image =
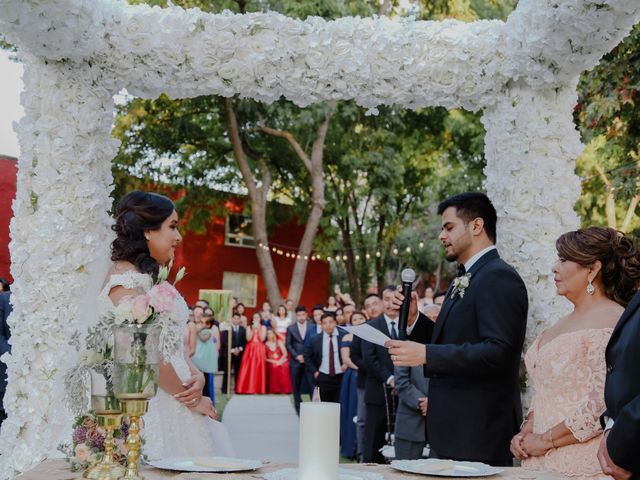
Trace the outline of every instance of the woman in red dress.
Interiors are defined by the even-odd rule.
[[[242,360],[236,389],[236,393],[241,394],[266,394],[266,355],[264,341],[266,337],[266,327],[260,324],[260,313],[253,314],[252,325],[247,327],[246,331],[247,343]]]
[[[267,331],[266,351],[267,373],[268,388],[267,391],[270,394],[290,394],[292,390],[289,368],[288,354],[285,346],[272,328]]]

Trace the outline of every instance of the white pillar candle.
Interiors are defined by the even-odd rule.
[[[337,480],[338,476],[337,470],[339,462],[340,404],[327,402],[303,402],[300,406],[299,455],[298,480]]]

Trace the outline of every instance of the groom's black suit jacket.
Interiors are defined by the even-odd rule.
[[[606,411],[604,415],[613,419],[615,423],[607,438],[607,448],[610,456],[615,464],[634,473],[633,478],[640,478],[640,293],[636,293],[618,322],[612,334],[606,349],[607,374],[604,393],[606,406]]]
[[[462,298],[458,295],[453,296],[450,288],[435,324],[422,314],[408,339],[427,344],[425,374],[430,379],[427,424],[430,445],[440,457],[460,460],[473,460],[496,464],[509,463],[512,457],[509,448],[511,438],[518,432],[522,416],[522,410],[519,386],[519,368],[526,327],[528,300],[525,284],[515,270],[500,258],[495,249],[483,255],[470,269],[471,278]]]

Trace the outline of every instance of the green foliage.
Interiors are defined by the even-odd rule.
[[[601,166],[615,190],[617,219],[623,218],[634,196],[640,194],[639,180],[640,171],[640,25],[636,25],[630,35],[610,53],[604,56],[600,64],[591,71],[583,74],[578,88],[579,102],[576,108],[575,118],[587,147],[578,162],[578,174],[584,178],[582,195],[577,207],[585,225],[606,225],[605,206],[606,193],[603,178],[594,171],[597,165]],[[640,235],[640,221],[637,210],[630,228],[636,236]]]

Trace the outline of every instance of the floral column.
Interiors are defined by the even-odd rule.
[[[25,115],[18,128],[21,151],[19,162],[16,199],[13,205],[14,217],[11,223],[11,272],[15,280],[12,298],[14,309],[10,318],[12,353],[2,358],[7,362],[9,383],[3,402],[9,418],[3,423],[0,439],[0,478],[12,478],[14,470],[23,471],[43,460],[48,452],[70,430],[70,415],[63,406],[65,369],[75,363],[73,344],[88,318],[81,318],[82,312],[92,312],[88,293],[94,294],[101,280],[98,267],[108,256],[110,195],[112,179],[110,165],[118,145],[110,136],[113,113],[112,93],[105,87],[99,70],[86,65],[71,65],[24,56],[25,68],[23,102]]]
[[[529,315],[526,344],[530,344],[541,330],[555,323],[568,307],[568,303],[556,296],[551,269],[556,258],[555,241],[560,234],[579,227],[579,219],[573,208],[580,194],[580,181],[575,172],[575,161],[582,149],[579,135],[573,123],[572,112],[578,100],[574,84],[562,89],[537,91],[525,86],[515,85],[509,88],[505,97],[486,110],[482,120],[487,130],[485,151],[487,162],[485,171],[487,192],[496,207],[498,215],[498,244],[503,257],[518,270],[527,285],[529,296]]]

